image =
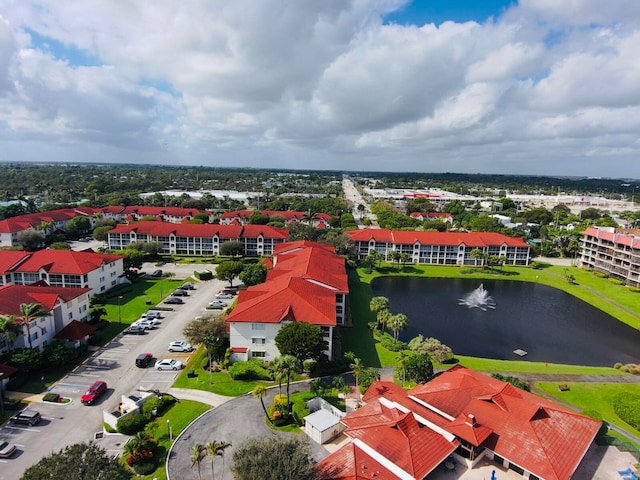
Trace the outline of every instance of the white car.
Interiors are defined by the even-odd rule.
[[[233,299],[234,297],[233,295],[226,293],[219,293],[214,297],[217,299]]]
[[[182,369],[184,365],[180,361],[173,359],[164,359],[156,362],[154,367],[158,370],[178,370]]]
[[[145,330],[149,330],[153,329],[156,325],[157,323],[153,320],[144,319],[140,319],[136,321],[131,324],[137,326],[144,328]]]
[[[220,300],[214,300],[210,302],[209,303],[209,307],[212,308],[219,309],[223,309],[227,307],[229,305],[225,302]]]
[[[190,344],[184,341],[174,341],[169,344],[168,349],[171,352],[189,352],[193,351],[193,346]]]

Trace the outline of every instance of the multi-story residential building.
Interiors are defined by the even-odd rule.
[[[636,230],[630,231],[619,231],[612,227],[589,227],[583,234],[582,249],[580,261],[582,266],[608,275],[623,282],[629,286],[640,288],[640,231]]]
[[[123,257],[119,255],[98,253],[90,251],[52,250],[41,250],[36,252],[14,251],[0,251],[0,285],[29,285],[43,281],[51,287],[76,288],[89,288],[92,294],[102,293],[125,281],[123,266]]]
[[[348,282],[343,258],[335,254],[332,246],[311,242],[300,241],[280,244],[276,248],[272,262],[273,267],[268,273],[266,282],[240,291],[237,304],[226,320],[230,329],[230,342],[233,361],[259,358],[269,362],[280,355],[275,342],[275,337],[282,326],[294,322],[304,322],[318,325],[322,330],[326,348],[324,352],[330,360],[333,354],[333,336],[335,327],[346,324],[346,297],[348,293]]]
[[[90,220],[91,228],[95,227],[97,221],[104,218],[113,219],[119,222],[137,221],[143,218],[153,217],[160,221],[171,223],[183,223],[194,218],[198,214],[205,214],[212,218],[210,214],[201,210],[171,207],[123,206],[110,206],[102,208],[82,207],[55,210],[39,213],[18,216],[6,219],[0,221],[0,247],[4,246],[9,247],[18,245],[18,234],[27,230],[39,231],[46,235],[59,231],[64,231],[68,222],[78,216],[83,216]]]
[[[74,320],[85,322],[89,320],[89,288],[71,288],[53,287],[35,284],[36,285],[8,285],[0,286],[0,314],[14,317],[20,329],[19,334],[11,345],[7,343],[6,339],[0,341],[0,353],[15,348],[37,348],[41,349],[49,343],[55,335]],[[21,317],[20,305],[36,303],[41,305],[51,314],[26,321]]]
[[[162,222],[138,222],[130,225],[119,225],[108,231],[108,244],[110,249],[115,250],[125,249],[133,242],[156,242],[162,244],[162,253],[169,254],[202,256],[203,255],[218,255],[222,244],[228,241],[240,241],[244,247],[244,254],[260,256],[273,254],[276,245],[285,241],[289,232],[285,229],[263,225],[248,225],[244,226],[203,224],[173,224]]]
[[[286,226],[298,222],[312,225],[319,228],[328,228],[332,216],[325,213],[317,213],[309,217],[306,212],[296,211],[282,211],[260,210],[236,210],[238,211],[227,212],[223,213],[220,218],[220,224],[227,225],[246,225],[249,221],[250,217],[255,214],[265,215],[270,218],[282,218]]]
[[[496,379],[461,366],[456,366],[427,382],[406,390],[391,382],[374,382],[363,397],[365,405],[341,419],[350,442],[321,461],[318,466],[324,480],[350,480],[358,478],[379,478],[389,480],[422,480],[437,469],[442,476],[459,464],[470,470],[485,460],[493,462],[502,469],[508,469],[531,480],[569,480],[577,472],[602,423]]]
[[[429,232],[407,231],[380,229],[363,229],[345,232],[357,245],[359,259],[364,259],[373,251],[381,253],[387,261],[392,251],[408,254],[412,263],[448,265],[465,265],[474,266],[482,264],[482,259],[471,255],[471,251],[478,250],[485,254],[505,257],[505,265],[528,265],[530,261],[530,252],[531,246],[519,238],[514,238],[492,232]]]

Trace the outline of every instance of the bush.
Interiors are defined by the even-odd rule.
[[[117,422],[117,428],[118,432],[127,435],[132,435],[142,430],[148,421],[143,414],[137,412],[120,418]]]
[[[258,360],[250,360],[246,361],[236,362],[228,368],[229,375],[235,380],[271,380],[271,374],[262,361]]]
[[[618,285],[623,285],[626,283],[622,281],[614,278],[609,278],[608,281],[613,284]]]
[[[625,422],[634,428],[640,431],[640,394],[638,394],[627,392],[621,392],[614,396],[613,401],[613,408],[615,413]]]
[[[627,286],[628,290],[635,293],[639,293],[640,292],[640,288],[639,288],[632,286]]]
[[[316,369],[317,365],[316,367],[317,362],[314,360],[305,360],[303,363],[303,370],[306,372],[310,372]]]
[[[136,473],[141,476],[148,475],[152,473],[157,469],[157,465],[154,459],[144,460],[133,464],[133,468]]]
[[[304,417],[308,416],[310,413],[309,409],[306,406],[306,402],[301,400],[294,403],[292,411],[294,419],[298,425],[302,425],[304,422]]]
[[[56,393],[50,393],[52,392],[45,394],[43,397],[43,401],[57,403],[60,401],[60,395]]]
[[[623,365],[621,362],[616,362],[613,367],[615,369],[621,369]]]
[[[512,376],[505,376],[498,373],[493,373],[492,377],[505,382],[509,383],[514,386],[518,388],[522,389],[526,391],[530,391],[529,383],[516,377]]]
[[[286,395],[282,394],[276,394],[272,403],[267,409],[267,413],[272,420],[275,420],[287,415],[288,410],[287,407],[287,399]]]

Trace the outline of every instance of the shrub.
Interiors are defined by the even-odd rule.
[[[204,370],[208,370],[209,366],[209,356],[207,355],[205,355],[202,359],[200,368],[201,367]]]
[[[295,420],[297,424],[302,425],[304,421],[304,417],[308,416],[310,413],[309,409],[306,406],[306,402],[301,400],[294,403],[293,408],[293,415]]]
[[[636,429],[640,429],[640,394],[638,394],[627,392],[621,392],[614,396],[613,401],[613,408],[615,413],[625,422]]]
[[[154,459],[145,460],[135,463],[133,466],[134,471],[139,475],[143,476],[145,475],[149,475],[157,469],[157,465]]]
[[[614,278],[608,278],[608,281],[613,284],[618,285],[623,285],[626,283],[622,281]]]
[[[132,435],[142,430],[147,422],[147,418],[145,418],[143,414],[137,412],[120,418],[117,422],[117,428],[118,432],[127,435]]]
[[[621,362],[616,362],[613,367],[615,369],[621,369],[623,365]]]
[[[317,362],[314,360],[305,360],[303,363],[303,370],[306,372],[310,372],[315,370]]]
[[[498,373],[495,373],[491,376],[499,380],[509,383],[514,386],[518,388],[522,389],[526,391],[530,391],[529,383],[525,381],[513,376],[505,376]]]
[[[635,293],[639,293],[640,292],[640,288],[639,288],[632,286],[627,286],[628,290]]]
[[[60,395],[59,394],[50,392],[50,393],[45,394],[43,397],[43,401],[49,402],[58,403],[60,399]]]
[[[273,403],[268,407],[267,412],[269,416],[272,420],[276,420],[283,417],[283,416],[287,416],[288,411],[287,406],[287,399],[286,395],[282,394],[275,395]]]
[[[250,360],[248,361],[236,362],[228,368],[229,375],[235,380],[271,380],[271,374],[262,361],[258,360]]]
[[[103,429],[108,433],[117,433],[117,431],[111,427],[112,426],[105,422],[103,424]]]

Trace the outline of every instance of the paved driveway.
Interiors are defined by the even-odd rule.
[[[178,480],[186,478],[197,478],[197,474],[189,459],[192,447],[197,443],[204,444],[214,441],[225,441],[233,444],[225,451],[224,473],[221,459],[217,458],[214,462],[215,472],[215,478],[232,478],[231,469],[233,452],[248,439],[258,437],[289,436],[293,435],[302,440],[309,440],[305,434],[291,434],[273,431],[266,426],[260,401],[251,394],[248,394],[235,398],[205,413],[184,430],[176,440],[171,450],[168,463],[167,474],[168,479]],[[317,461],[327,456],[329,451],[314,442],[310,441],[312,457]],[[272,388],[264,398],[265,406],[270,405],[278,388]],[[308,390],[308,384],[306,382],[291,385],[291,392]],[[210,460],[208,456],[202,465],[203,473],[210,472]]]

